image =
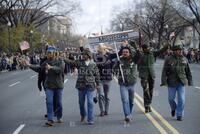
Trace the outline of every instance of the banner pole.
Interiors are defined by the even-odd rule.
[[[122,67],[120,62],[119,66],[122,77],[123,83],[125,83],[125,81],[123,72]],[[114,43],[114,44],[117,57],[118,61],[120,61],[120,60],[117,47],[116,44],[115,40]]]

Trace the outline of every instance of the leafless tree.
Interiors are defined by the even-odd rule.
[[[79,8],[79,3],[67,0],[62,0],[58,1],[54,0],[1,0],[0,3],[1,7],[0,18],[0,24],[4,24],[8,22],[8,21],[13,25],[11,26],[16,26],[19,24],[26,26],[35,25],[33,26],[37,27],[43,24],[49,20],[50,19],[56,16],[69,16],[70,14],[71,13],[75,11]],[[60,10],[60,9],[64,9],[65,10]]]
[[[199,49],[200,47],[200,1],[198,0],[177,0],[173,1],[173,2],[171,6],[176,10],[178,15],[183,19],[188,22],[188,23],[194,27],[199,35]]]

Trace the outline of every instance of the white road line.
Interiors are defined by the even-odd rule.
[[[197,87],[194,88],[200,89],[200,87],[195,86]]]
[[[69,79],[65,79],[64,83],[66,83],[68,80]]]
[[[34,75],[29,78],[32,79],[38,75]]]
[[[20,83],[22,82],[18,81],[10,85],[8,86],[11,87]]]
[[[25,126],[25,124],[21,124],[12,134],[18,134]]]
[[[17,75],[19,73],[17,72],[16,72],[11,75]]]

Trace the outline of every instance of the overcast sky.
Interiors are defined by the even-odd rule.
[[[101,28],[101,24],[103,28],[103,31],[105,31],[105,29],[109,27],[109,23],[111,18],[111,13],[114,7],[121,8],[125,7],[130,0],[80,0],[82,9],[82,11],[80,14],[80,16],[75,17],[75,22],[76,22],[74,26],[74,31],[79,34],[84,35],[89,35],[89,33],[95,33],[100,32]],[[139,0],[134,0],[137,1]]]

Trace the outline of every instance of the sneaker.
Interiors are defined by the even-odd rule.
[[[145,113],[148,113],[149,111],[149,110],[148,106],[145,106]]]
[[[45,126],[49,127],[53,126],[54,122],[55,121],[49,120],[45,123]]]
[[[94,121],[88,121],[88,125],[93,125],[94,123]]]
[[[150,105],[148,108],[149,112],[152,112]]]
[[[105,110],[104,115],[108,115],[108,112],[106,111]]]
[[[105,115],[104,111],[103,113],[102,111],[99,116],[101,116],[101,117]]]
[[[64,123],[62,119],[58,119],[57,122],[58,123]]]
[[[84,123],[85,121],[86,123],[85,118],[86,117],[81,116],[81,118],[80,122]]]
[[[172,110],[171,112],[171,116],[174,117],[175,115],[175,110]]]
[[[130,118],[127,116],[125,119],[126,124],[127,123],[130,123]]]
[[[181,116],[177,116],[177,120],[180,121],[182,121],[182,117]]]

